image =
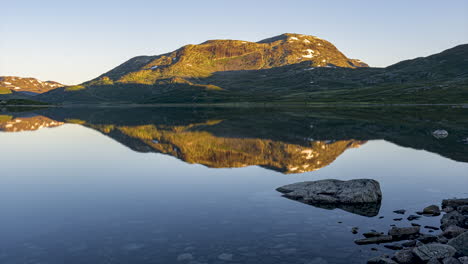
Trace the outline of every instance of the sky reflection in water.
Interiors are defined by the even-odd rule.
[[[0,260],[4,263],[176,263],[181,253],[191,253],[194,261],[202,263],[222,263],[217,256],[223,253],[233,254],[233,263],[282,263],[287,260],[293,263],[362,263],[364,259],[382,252],[371,252],[368,246],[355,246],[353,240],[359,237],[350,233],[351,227],[358,226],[363,232],[372,229],[387,231],[390,224],[409,225],[407,221],[395,222],[391,219],[397,217],[392,211],[403,208],[413,212],[431,204],[439,204],[443,198],[468,196],[468,164],[451,160],[434,153],[402,147],[383,140],[371,140],[360,147],[348,149],[331,164],[315,171],[296,174],[286,174],[256,166],[241,168],[210,168],[196,164],[189,164],[169,155],[136,152],[93,129],[74,124],[67,124],[56,128],[14,133],[0,133],[2,167],[0,181],[0,209],[2,213]],[[361,178],[370,178],[379,181],[383,192],[383,200],[379,215],[385,218],[359,216],[338,209],[325,210],[282,198],[275,188],[288,183],[331,178],[343,180]],[[418,223],[436,225],[440,218],[424,218]],[[387,250],[380,246],[379,251]]]

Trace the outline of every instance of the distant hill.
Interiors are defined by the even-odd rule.
[[[137,103],[141,104],[164,103],[256,103],[260,102],[289,103],[468,103],[468,45],[461,45],[431,56],[401,62],[386,68],[372,68],[358,60],[348,58],[329,42],[316,37],[296,34],[285,34],[257,42],[233,40],[211,40],[198,45],[187,45],[173,52],[156,56],[145,56],[135,57],[97,78],[79,85],[58,88],[37,96],[38,100],[56,103]]]
[[[41,81],[37,79],[33,78],[25,78],[13,76],[0,76],[0,94],[12,94],[15,92],[21,94],[33,96],[38,94],[47,92],[54,89],[65,86],[57,82],[51,81]]]

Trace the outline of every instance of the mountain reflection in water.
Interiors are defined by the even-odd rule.
[[[465,141],[468,134],[468,121],[462,117],[468,109],[447,107],[431,108],[356,108],[343,109],[331,108],[324,109],[308,108],[304,109],[230,108],[151,108],[59,108],[43,109],[21,113],[6,112],[0,115],[0,130],[7,132],[18,132],[58,126],[65,124],[78,124],[96,130],[138,152],[153,152],[171,155],[186,162],[200,164],[214,168],[230,168],[256,165],[284,173],[299,173],[316,170],[328,165],[348,149],[361,146],[368,140],[383,139],[396,144],[417,149],[424,149],[458,161],[468,162],[468,146]],[[433,137],[431,132],[437,129],[449,130],[449,136],[442,139]]]

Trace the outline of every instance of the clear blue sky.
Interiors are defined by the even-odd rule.
[[[433,54],[463,43],[468,43],[468,0],[437,1],[429,0],[397,0],[387,1],[365,0],[360,1],[338,0],[300,0],[296,1],[252,0],[222,1],[218,0],[164,1],[150,1],[134,0],[130,1],[84,0],[79,1],[49,0],[1,1],[0,36],[0,75],[13,75],[58,81],[67,84],[79,83],[95,77],[132,57],[139,55],[154,55],[174,50],[185,44],[195,44],[210,39],[228,38],[254,41],[287,32],[314,35],[329,40],[349,57],[361,59],[373,66],[387,66],[401,60]]]

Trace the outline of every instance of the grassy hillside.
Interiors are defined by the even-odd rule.
[[[224,68],[220,71],[219,60],[228,53],[226,48],[213,48],[217,42],[207,42],[191,49],[199,49],[209,44],[210,49],[198,57],[198,52],[180,57],[156,57],[137,57],[133,63],[128,62],[107,73],[99,79],[77,86],[57,89],[38,96],[39,100],[64,103],[140,103],[144,104],[161,103],[297,103],[305,104],[324,103],[401,103],[405,104],[444,103],[468,103],[468,45],[462,45],[428,57],[401,62],[386,68],[350,67],[338,67],[332,64],[317,65],[317,61],[311,60],[302,61],[292,64],[283,57],[272,60],[268,67],[257,69],[229,70],[237,67],[248,68],[246,63],[258,61],[242,56],[242,63],[238,63],[235,53],[231,53]],[[191,68],[202,69],[202,72],[191,72],[174,62],[162,68],[158,67],[148,75],[145,67],[153,67],[150,61],[165,62],[183,60],[182,58],[192,59],[199,64],[192,64]],[[278,41],[286,42],[286,48],[291,37],[287,36],[286,40],[266,40],[260,44],[269,45]],[[215,58],[205,59],[210,53]],[[274,64],[281,61],[285,66]]]

